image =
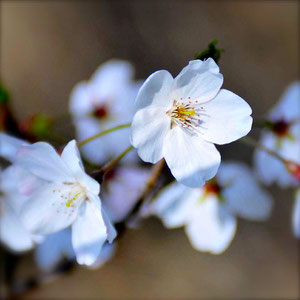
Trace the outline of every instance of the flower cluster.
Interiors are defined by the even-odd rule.
[[[191,244],[196,250],[219,254],[227,248],[233,239],[237,228],[237,217],[255,221],[264,221],[270,216],[273,204],[272,196],[261,186],[259,180],[268,185],[275,181],[284,187],[298,187],[292,220],[295,235],[300,238],[300,133],[300,84],[291,85],[279,103],[268,116],[261,139],[261,143],[254,156],[255,172],[248,166],[238,162],[221,162],[221,156],[215,145],[227,144],[246,136],[252,128],[251,108],[245,100],[232,92],[222,88],[224,78],[212,57],[205,60],[196,59],[190,62],[175,78],[166,70],[157,71],[142,83],[133,79],[133,67],[128,62],[112,60],[100,66],[90,80],[76,84],[70,96],[70,111],[76,131],[76,140],[72,140],[60,149],[56,149],[47,142],[29,142],[0,132],[0,156],[11,164],[5,169],[0,171],[0,241],[11,250],[18,252],[36,248],[35,257],[42,270],[50,271],[63,259],[76,260],[79,264],[94,268],[99,267],[115,254],[118,230],[125,227],[128,222],[151,216],[158,216],[167,228],[183,227]],[[168,167],[175,180],[158,191],[153,188],[162,169],[164,160]],[[161,162],[150,170],[142,162],[155,164]],[[135,147],[138,153],[129,151]],[[80,149],[85,161],[81,159]]]

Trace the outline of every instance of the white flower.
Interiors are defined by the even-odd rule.
[[[21,213],[21,217],[24,224],[31,232],[44,235],[54,233],[72,225],[72,244],[79,264],[83,264],[90,265],[94,263],[99,254],[102,247],[106,240],[110,242],[115,238],[116,233],[105,213],[101,208],[101,202],[99,196],[100,184],[85,173],[75,141],[73,139],[64,149],[61,155],[58,155],[54,148],[47,143],[41,142],[30,145],[22,145],[18,151],[15,165],[29,173],[41,181],[39,188],[34,191],[31,196],[24,205]]]
[[[251,220],[264,220],[269,216],[272,205],[272,201],[268,193],[260,188],[251,171],[248,167],[240,163],[235,163],[222,163],[216,178],[207,182],[205,186],[198,188],[189,188],[177,182],[171,184],[162,191],[150,206],[150,213],[154,214],[160,217],[167,228],[174,228],[184,226],[187,235],[194,248],[198,250],[210,252],[214,254],[218,254],[222,252],[228,247],[234,236],[237,224],[236,216],[242,217]]]
[[[139,167],[120,166],[107,173],[101,190],[101,196],[104,200],[104,203],[106,210],[110,217],[111,221],[115,223],[124,220],[139,198],[146,183],[150,175],[150,171],[147,169]]]
[[[20,139],[13,137],[4,133],[0,132],[0,157],[2,157],[7,160],[11,162],[14,162],[16,158],[16,154],[18,150],[23,144],[28,145],[29,143]]]
[[[29,250],[34,247],[35,243],[39,242],[41,241],[41,237],[31,234],[25,227],[21,221],[19,217],[19,213],[22,206],[27,199],[27,197],[20,194],[16,184],[14,171],[12,167],[8,167],[3,173],[0,169],[0,239],[3,244],[7,246],[10,250],[18,252],[23,251]]]
[[[290,85],[285,92],[279,102],[271,111],[268,116],[270,123],[270,130],[264,130],[260,139],[260,143],[266,147],[277,152],[279,154],[285,159],[290,160],[296,163],[300,164],[300,83],[297,82]],[[299,180],[288,171],[283,163],[265,152],[260,150],[256,150],[254,158],[256,169],[261,180],[266,184],[271,184],[276,181],[281,187],[294,186],[299,184]]]
[[[238,139],[250,132],[252,122],[250,106],[241,98],[228,90],[222,89],[223,77],[219,72],[219,68],[212,58],[203,61],[199,60],[190,61],[189,65],[184,68],[174,80],[167,70],[156,71],[145,81],[138,94],[136,101],[137,112],[134,117],[132,124],[132,145],[137,148],[140,158],[146,162],[155,163],[161,159],[165,159],[172,173],[177,180],[188,186],[195,187],[203,185],[205,181],[215,176],[221,161],[220,155],[214,144],[226,144]]]
[[[44,241],[36,247],[35,252],[35,258],[38,265],[43,271],[48,271],[52,270],[64,259],[68,259],[73,260],[76,256],[72,246],[71,234],[71,230],[68,228],[61,231],[51,234],[47,235]]]
[[[294,205],[293,213],[292,224],[294,233],[296,237],[300,238],[300,189],[299,187],[296,193],[296,197]]]
[[[71,93],[70,102],[70,111],[72,115],[76,129],[78,140],[83,140],[100,132],[115,126],[131,122],[134,114],[134,100],[141,84],[132,80],[133,76],[133,67],[129,62],[118,60],[112,60],[105,63],[99,67],[89,81],[82,82],[76,85]],[[112,133],[90,142],[82,147],[82,153],[87,160],[95,164],[101,164],[113,157],[119,154],[130,145],[129,138],[129,127]],[[126,160],[135,160],[137,155],[133,151],[126,156]]]
[[[73,260],[76,256],[72,246],[72,235],[71,230],[68,228],[61,231],[49,235],[45,238],[44,242],[38,245],[35,251],[35,258],[38,265],[43,271],[50,271],[54,269],[59,263],[65,259]],[[99,255],[96,260],[89,268],[97,268],[101,266],[110,259],[114,255],[115,249],[115,243],[111,244],[105,243],[101,250]]]

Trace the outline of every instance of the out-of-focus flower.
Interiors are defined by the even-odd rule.
[[[2,132],[0,132],[0,157],[1,157],[11,162],[14,162],[16,158],[16,155],[18,150],[23,144],[26,145],[30,145],[26,141],[13,137]]]
[[[17,156],[15,160],[15,165],[40,180],[41,184],[36,190],[32,192],[30,197],[25,203],[21,213],[21,218],[24,224],[31,232],[42,235],[54,233],[72,225],[72,244],[79,264],[84,264],[89,265],[93,264],[98,256],[103,245],[107,241],[112,242],[116,235],[115,230],[101,207],[101,202],[99,196],[100,187],[99,183],[86,174],[75,141],[70,141],[59,156],[54,148],[47,143],[41,142],[30,145],[22,145],[17,152]]]
[[[21,167],[15,163],[17,159],[17,153],[20,148],[24,145],[31,145],[25,141],[0,132],[0,156],[14,165],[10,168],[12,174],[11,178],[13,178],[13,187],[11,190],[20,194],[24,196],[30,196],[43,182],[43,181]],[[25,199],[25,197],[22,198]]]
[[[121,166],[112,170],[106,175],[105,180],[102,186],[101,193],[101,198],[104,198],[103,202],[112,222],[115,223],[124,220],[139,198],[146,183],[150,174],[150,171],[144,168],[138,167]]]
[[[76,256],[72,246],[71,234],[71,230],[69,228],[52,234],[47,235],[44,241],[36,247],[35,252],[35,258],[38,265],[43,271],[50,271],[54,269],[63,259],[68,259],[73,260]]]
[[[74,260],[76,256],[72,246],[72,234],[70,228],[68,228],[61,231],[48,235],[43,242],[36,247],[35,254],[35,258],[38,265],[43,271],[51,271],[57,267],[59,263],[66,259],[70,260]],[[100,267],[106,262],[114,255],[115,249],[115,243],[111,244],[105,243],[101,250],[99,255],[96,260],[93,264],[88,267],[93,269]]]
[[[133,81],[133,67],[129,62],[118,60],[111,60],[101,65],[96,71],[89,81],[82,82],[76,85],[71,93],[70,102],[70,111],[72,115],[76,129],[78,139],[83,140],[102,131],[118,125],[131,122],[134,114],[134,101],[141,83]],[[130,145],[129,138],[129,129],[127,128],[112,133],[90,142],[82,147],[82,152],[85,158],[90,162],[96,164],[102,164],[111,158],[119,154]],[[136,153],[132,152],[126,156],[126,160],[136,160]]]
[[[251,220],[264,220],[269,217],[272,205],[272,200],[270,196],[267,192],[260,188],[249,168],[241,163],[228,162],[222,164],[216,177],[199,188],[190,188],[176,182],[171,184],[165,188],[151,204],[148,208],[148,213],[156,215],[160,217],[167,228],[174,228],[184,226],[187,235],[194,248],[198,250],[210,252],[214,254],[218,254],[224,251],[233,239],[237,225],[236,216],[242,217]]]
[[[220,154],[213,144],[226,144],[238,139],[250,132],[252,122],[250,106],[241,98],[228,90],[222,89],[223,77],[219,72],[219,68],[212,58],[204,61],[194,60],[179,73],[175,80],[167,70],[156,71],[145,81],[138,94],[136,102],[137,111],[132,122],[132,145],[137,148],[140,158],[146,162],[155,163],[164,157],[172,173],[177,180],[185,185],[192,187],[202,186],[208,180],[215,176],[221,161]]]
[[[254,160],[257,172],[261,179],[265,184],[269,184],[276,182],[283,187],[299,185],[300,147],[300,83],[297,82],[290,85],[285,92],[279,102],[271,111],[268,116],[269,122],[268,129],[264,130],[261,137],[260,142],[263,146],[275,151],[290,163],[285,164],[263,151],[257,149],[254,156]],[[298,164],[298,174],[297,169]]]
[[[97,269],[101,267],[107,262],[111,259],[112,259],[115,254],[117,246],[116,242],[111,243],[113,244],[105,243],[104,246],[102,248],[100,253],[95,262],[90,266],[88,267],[91,269]]]
[[[36,235],[31,234],[25,227],[21,221],[19,217],[19,213],[22,206],[27,199],[27,197],[19,193],[16,183],[13,167],[10,167],[3,171],[3,173],[0,169],[0,238],[1,242],[11,250],[16,252],[25,251],[30,249],[34,247],[35,243],[40,242],[42,238]]]
[[[300,238],[300,189],[299,187],[296,193],[296,197],[294,205],[293,213],[292,224],[294,233],[296,237]]]

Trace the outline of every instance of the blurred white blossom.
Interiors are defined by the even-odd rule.
[[[72,233],[69,227],[63,230],[46,236],[45,240],[40,244],[36,247],[35,254],[35,258],[38,265],[43,271],[50,271],[54,270],[57,265],[65,259],[72,260],[76,257],[72,244]],[[110,259],[114,255],[115,249],[115,243],[111,244],[105,243],[100,252],[96,260],[89,268],[97,268],[101,266]]]
[[[134,114],[134,101],[141,83],[133,81],[134,70],[132,65],[128,61],[114,60],[110,60],[99,67],[89,81],[80,82],[74,88],[70,97],[70,109],[76,129],[78,140],[83,140],[102,131],[113,127],[119,125],[131,122]],[[108,135],[90,142],[82,147],[82,152],[85,158],[90,162],[96,164],[102,164],[111,158],[119,154],[130,145],[129,138],[129,128],[113,132]],[[131,151],[124,159],[134,161],[137,157],[135,152]]]
[[[21,213],[21,217],[22,221],[28,230],[35,234],[45,235],[57,232],[72,225],[72,244],[75,251],[78,263],[89,265],[93,264],[98,256],[103,245],[107,241],[112,242],[116,235],[115,230],[101,207],[101,202],[99,197],[100,187],[99,183],[90,177],[85,173],[78,149],[75,141],[71,141],[64,149],[60,156],[49,143],[40,142],[33,144],[22,144],[18,150],[14,162],[15,170],[21,170],[37,180],[22,181],[22,185],[25,190],[30,190],[30,196],[23,206]],[[34,189],[32,189],[32,183],[34,183]],[[39,182],[38,186],[35,182]]]
[[[296,237],[300,238],[300,189],[299,187],[296,193],[296,195],[293,212],[292,224],[294,233]]]
[[[132,124],[132,145],[137,148],[140,158],[146,162],[155,163],[164,157],[174,177],[180,182],[191,187],[202,186],[208,180],[215,176],[221,161],[220,154],[213,144],[227,144],[244,136],[251,130],[252,120],[251,116],[252,111],[249,105],[241,98],[228,90],[220,89],[223,83],[223,76],[219,72],[219,66],[210,58],[204,61],[198,60],[190,61],[189,65],[184,68],[175,79],[168,71],[162,70],[155,72],[145,81],[138,94],[136,101],[137,112],[134,117]]]
[[[101,197],[105,206],[106,210],[109,215],[112,222],[116,223],[124,220],[127,215],[133,207],[139,198],[146,183],[150,175],[150,170],[141,167],[125,166],[119,166],[108,173],[105,178],[101,191]]]
[[[295,82],[289,86],[276,106],[272,109],[268,115],[268,119],[270,122],[270,126],[269,130],[266,129],[262,134],[260,141],[261,144],[270,149],[275,151],[285,159],[300,164],[300,82]],[[263,151],[257,149],[254,156],[254,160],[257,172],[261,180],[266,184],[270,184],[276,181],[281,187],[294,186],[299,184],[299,180],[289,172],[286,167],[282,162]]]
[[[251,220],[264,220],[269,217],[272,206],[272,200],[269,194],[258,185],[250,169],[242,163],[227,162],[221,164],[217,176],[202,187],[198,188],[189,188],[177,182],[172,183],[160,192],[155,200],[148,206],[148,214],[154,214],[161,218],[164,224],[168,228],[174,228],[184,226],[186,234],[194,248],[198,250],[210,252],[214,254],[218,254],[224,251],[229,245],[235,234],[237,223],[236,216]]]
[[[47,235],[44,241],[36,247],[35,252],[35,258],[38,265],[43,271],[50,271],[54,269],[63,259],[71,259],[69,260],[75,259],[76,255],[73,249],[71,237],[71,230],[68,228],[61,231],[51,234]]]
[[[17,138],[16,138],[2,132],[0,132],[0,157],[1,157],[12,163],[16,160],[16,156],[17,152],[19,149],[23,144],[28,145],[30,144],[25,141]]]
[[[15,178],[14,170],[13,167],[9,167],[3,171],[0,170],[0,238],[1,242],[11,250],[17,252],[28,250],[34,247],[35,243],[42,241],[42,237],[32,234],[26,229],[19,216],[20,211],[24,203],[27,199],[27,197],[19,193]]]

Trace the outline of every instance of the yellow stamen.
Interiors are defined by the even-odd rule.
[[[76,200],[77,198],[81,193],[82,192],[79,192],[72,197],[74,198],[71,198],[67,203],[66,201],[66,206],[69,207],[71,206],[72,202]]]
[[[179,107],[178,110],[178,115],[179,117],[183,117],[183,115],[192,116],[194,116],[196,114],[195,110],[188,110],[183,107]]]

